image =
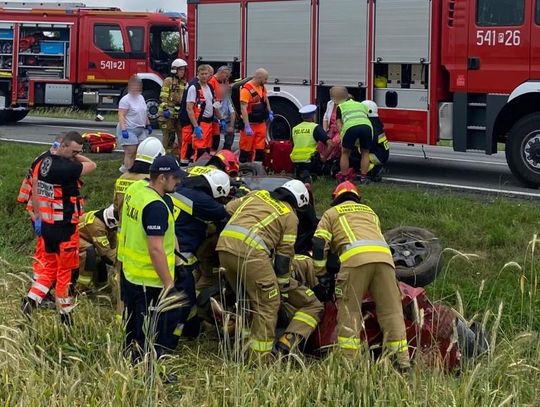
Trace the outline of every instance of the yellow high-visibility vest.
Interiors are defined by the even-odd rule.
[[[147,236],[142,223],[142,214],[145,207],[152,202],[159,201],[165,202],[161,196],[154,190],[148,187],[148,183],[143,180],[135,183],[126,190],[124,202],[122,209],[122,223],[119,238],[118,258],[122,261],[125,278],[133,284],[154,287],[163,287],[162,281],[154,268],[148,249]],[[171,277],[174,278],[175,255],[175,232],[173,214],[168,209],[168,227],[164,237],[164,248]]]
[[[292,135],[294,147],[290,155],[291,161],[294,163],[304,163],[309,162],[317,150],[317,143],[314,138],[314,134],[317,124],[313,122],[303,122],[293,128]]]
[[[347,101],[340,103],[339,106],[341,113],[341,120],[343,124],[340,133],[340,137],[342,140],[344,136],[348,129],[354,126],[361,125],[368,125],[372,130],[372,125],[369,119],[368,114],[368,108],[363,104],[359,102],[352,100],[347,100]]]

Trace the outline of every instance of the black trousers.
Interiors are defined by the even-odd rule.
[[[178,308],[170,311],[159,313],[155,311],[162,288],[148,287],[133,284],[126,279],[123,273],[121,273],[121,284],[122,296],[124,303],[124,315],[126,327],[126,333],[125,350],[132,353],[132,358],[136,361],[142,357],[149,350],[147,342],[150,335],[158,357],[175,349],[178,343],[179,338],[174,332],[181,319],[181,312],[183,308]]]

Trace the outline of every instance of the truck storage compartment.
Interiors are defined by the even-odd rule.
[[[318,60],[318,75],[319,85],[325,85],[329,86],[338,85],[356,87],[366,85],[367,33],[367,2],[355,0],[319,0],[319,8],[318,25],[319,37]]]
[[[234,4],[202,4],[197,6],[197,46],[196,55],[198,60],[206,62],[213,61],[233,62],[241,60],[241,21],[240,4]]]
[[[375,62],[394,63],[425,63],[429,61],[430,28],[431,0],[377,0],[375,4],[375,51],[374,56]]]
[[[270,83],[297,84],[308,85],[310,76],[311,46],[311,2],[307,0],[292,0],[288,1],[248,2],[247,10],[247,73],[251,74],[257,68],[264,67],[269,70]],[[278,37],[277,33],[282,33]]]

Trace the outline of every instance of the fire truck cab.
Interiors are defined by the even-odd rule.
[[[126,84],[131,75],[138,74],[143,80],[145,98],[147,102],[151,119],[156,119],[162,78],[169,73],[171,62],[184,52],[182,37],[185,33],[181,19],[163,14],[123,12],[116,8],[88,8],[79,3],[0,3],[0,121],[4,122],[21,120],[33,106],[95,106],[98,110],[117,110],[119,98],[126,92]]]
[[[536,187],[540,186],[540,0],[235,0],[188,0],[188,27],[190,35],[191,70],[199,63],[230,64],[236,77],[246,77],[261,65],[270,71],[268,91],[276,119],[269,129],[271,137],[289,137],[291,127],[300,120],[297,110],[302,104],[317,103],[321,116],[325,110],[331,85],[343,85],[357,100],[372,99],[377,103],[390,140],[418,144],[434,144],[445,139],[451,140],[455,151],[480,150],[490,155],[497,152],[497,142],[506,143],[506,157],[513,174],[523,183]]]

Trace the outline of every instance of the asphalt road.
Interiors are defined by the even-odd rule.
[[[391,156],[384,179],[388,182],[423,185],[432,188],[446,188],[493,195],[501,194],[532,199],[540,199],[540,190],[530,189],[522,187],[512,175],[506,164],[504,153],[489,156],[478,152],[458,153],[447,147],[429,146],[412,146],[396,143],[391,143]],[[114,133],[116,124],[112,123],[65,119],[29,117],[18,123],[0,127],[0,141],[13,140],[49,144],[57,134],[70,130],[85,131],[103,131]],[[155,131],[154,135],[161,137],[160,131]]]

